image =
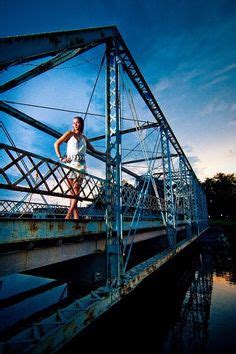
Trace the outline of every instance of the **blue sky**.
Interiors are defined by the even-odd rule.
[[[1,21],[0,26],[0,37],[111,25],[116,25],[119,30],[162,109],[168,121],[191,163],[198,177],[202,180],[207,177],[212,177],[216,172],[236,173],[236,2],[223,0],[185,1],[153,1],[148,0],[106,1],[73,1],[69,0],[32,2],[24,0],[18,1],[0,0]],[[101,59],[103,49],[99,48],[92,53],[87,54],[87,63],[79,58],[64,64],[65,70],[57,70],[53,73],[48,73],[4,94],[2,99],[72,109],[85,110]],[[51,139],[45,139],[46,144],[41,145],[38,133],[8,117],[2,116],[4,123],[22,148],[46,155],[53,154]],[[62,132],[68,128],[72,114],[39,110],[14,106]],[[95,125],[91,121],[87,123],[87,134],[91,136],[96,135],[103,126],[102,120]],[[90,111],[102,112],[100,99],[97,92]],[[21,68],[16,68],[4,74],[3,83],[8,75],[16,75]],[[139,112],[144,114],[144,108],[139,101]],[[98,84],[98,90],[103,88],[101,78]],[[28,138],[24,140],[24,131],[28,134]],[[24,66],[23,70],[30,69]]]

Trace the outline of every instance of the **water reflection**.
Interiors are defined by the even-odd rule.
[[[234,239],[231,239],[218,229],[212,229],[200,240],[199,247],[199,262],[194,273],[194,277],[186,293],[180,308],[177,320],[172,325],[162,347],[161,354],[176,353],[234,353],[236,343],[234,334],[236,329],[236,292],[235,281],[236,279],[234,249]]]
[[[223,230],[216,228],[217,229],[212,228],[211,230],[207,232],[205,236],[201,238],[200,243],[201,247],[201,251],[212,256],[212,267],[214,274],[224,278],[229,282],[236,285],[236,259],[235,255],[236,243],[236,235],[228,235],[223,232]]]
[[[213,284],[212,257],[206,254],[201,254],[199,260],[198,269],[194,272],[194,276],[187,290],[179,311],[178,318],[177,320],[170,330],[168,335],[166,338],[162,353],[202,353],[206,345],[208,336],[208,327]]]

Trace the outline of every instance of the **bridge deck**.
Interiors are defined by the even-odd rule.
[[[77,221],[73,220],[55,219],[16,219],[10,218],[8,219],[0,219],[0,244],[6,244],[29,241],[50,240],[63,239],[76,237],[80,239],[85,236],[92,235],[90,236],[98,235],[102,235],[106,233],[106,223],[102,220],[87,220],[85,219]],[[149,230],[159,228],[163,226],[162,221],[156,218],[151,218],[144,220],[140,220],[138,226],[138,230],[143,230],[147,229]],[[123,231],[126,232],[130,229],[132,220],[128,219],[123,221]]]
[[[0,244],[1,248],[0,259],[0,276],[21,272],[73,259],[104,252],[105,250],[106,237],[105,230],[106,226],[104,221],[82,220],[78,222],[71,220],[44,220],[40,219],[36,220],[32,219],[0,219]],[[140,223],[134,239],[134,244],[143,241],[166,236],[166,230],[163,226],[160,220],[145,220]],[[133,238],[127,238],[127,234],[130,227],[130,221],[124,221],[124,237],[127,244],[131,243]],[[185,226],[179,225],[178,230],[183,230]]]

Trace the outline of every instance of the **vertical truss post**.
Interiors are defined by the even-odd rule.
[[[203,195],[203,202],[204,218],[204,228],[205,230],[208,226],[208,210],[207,203],[206,194],[204,190]]]
[[[199,228],[199,232],[200,234],[203,228],[202,225],[203,214],[202,203],[202,191],[199,185],[198,186],[198,205],[199,211],[198,220]]]
[[[204,192],[204,191],[201,186],[199,186],[200,202],[200,230],[201,232],[206,228],[208,227],[208,214],[207,207],[206,196]]]
[[[110,286],[118,286],[121,284],[123,271],[123,238],[122,215],[121,181],[121,143],[119,105],[118,59],[117,54],[117,50],[115,41],[111,41],[107,43],[106,54],[107,63],[106,76],[106,147],[107,151],[106,166],[106,178],[107,182],[106,195],[106,215],[107,237],[107,281]]]
[[[195,177],[192,174],[192,184],[191,182],[192,188],[192,213],[193,225],[193,234],[195,234],[199,235],[200,232],[199,227],[199,214],[200,210],[199,205],[199,190],[198,183]]]
[[[189,177],[190,173],[185,162],[185,160],[184,156],[180,156],[179,161],[179,165],[181,184],[181,192],[183,200],[183,205],[184,219],[187,237],[191,237],[191,216],[190,195],[190,184],[191,182]]]
[[[174,198],[172,178],[171,164],[171,160],[169,144],[168,133],[166,128],[162,127],[160,131],[161,135],[162,156],[163,174],[164,184],[165,206],[165,212],[167,228],[167,234],[169,246],[171,248],[175,248],[176,244],[176,232],[175,211]]]

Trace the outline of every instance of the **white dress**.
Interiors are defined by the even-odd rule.
[[[73,134],[69,140],[68,139],[67,146],[67,156],[71,161],[66,163],[67,167],[68,166],[78,171],[71,171],[68,176],[68,178],[73,178],[71,179],[82,177],[83,175],[86,171],[86,163],[85,159],[86,147],[86,141],[83,135],[82,135],[78,138],[76,138]]]

